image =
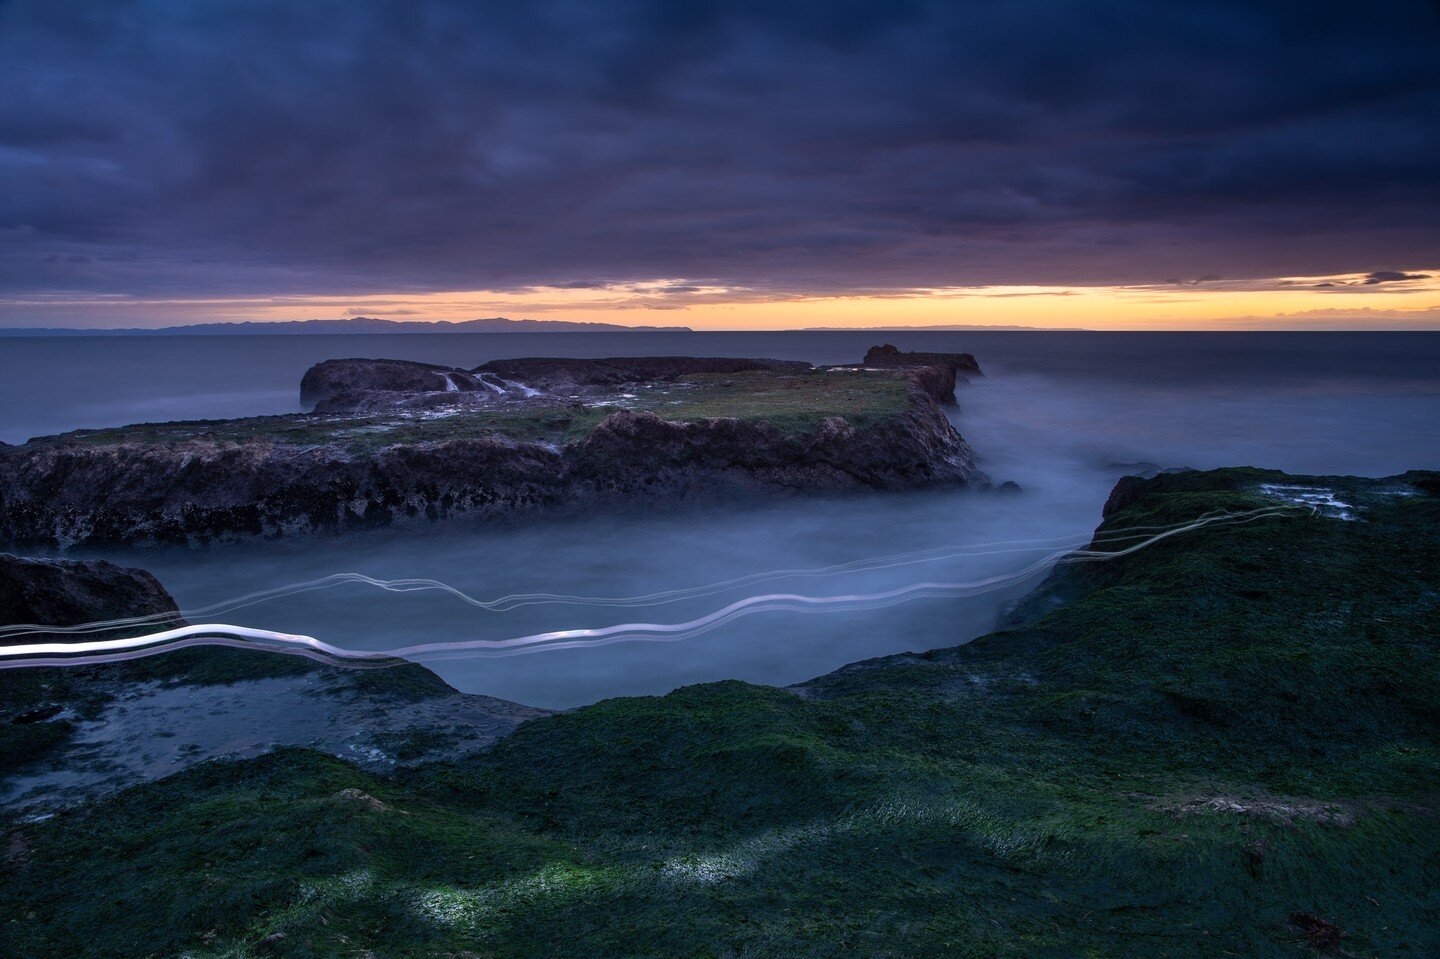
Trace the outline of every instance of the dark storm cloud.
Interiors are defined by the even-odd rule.
[[[0,15],[0,289],[11,294],[59,290],[197,295],[550,287],[587,289],[653,277],[809,293],[969,284],[1152,283],[1171,275],[1246,277],[1348,273],[1377,262],[1424,268],[1440,247],[1440,61],[1435,6],[1418,0],[1366,7],[1304,3],[1007,2],[554,0],[523,5],[421,2],[10,0]]]
[[[1421,280],[1430,278],[1429,274],[1413,273],[1407,273],[1399,271],[1375,271],[1367,275],[1363,281],[1366,285],[1372,285],[1390,282],[1399,282]]]

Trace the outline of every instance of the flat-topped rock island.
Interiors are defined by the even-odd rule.
[[[957,377],[980,372],[970,354],[905,354],[879,347],[858,367],[825,367],[780,360],[672,357],[501,360],[466,369],[392,360],[332,360],[312,366],[301,382],[302,401],[312,412],[226,420],[175,422],[70,432],[0,449],[0,546],[35,548],[190,544],[369,528],[463,516],[499,518],[651,501],[989,484],[972,450],[940,409],[953,401]]]

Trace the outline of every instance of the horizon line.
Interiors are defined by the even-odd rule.
[[[1047,327],[1001,324],[950,324],[899,326],[838,326],[761,328],[729,327],[703,328],[672,326],[667,327],[558,320],[512,320],[508,322],[564,327],[559,329],[504,330],[500,329],[412,329],[372,330],[350,333],[332,330],[296,331],[272,334],[255,328],[271,326],[293,327],[310,323],[329,323],[372,318],[358,317],[345,320],[295,320],[207,322],[156,327],[0,327],[0,338],[69,338],[89,336],[123,337],[292,335],[297,336],[373,335],[380,336],[418,336],[446,334],[489,335],[508,333],[559,335],[645,333],[685,334],[730,333],[768,334],[791,333],[941,333],[1139,333],[1440,333],[1440,327],[1335,327],[1331,326],[1247,327],[1222,326],[1101,328],[1083,327]],[[463,326],[473,321],[390,321],[396,326]]]

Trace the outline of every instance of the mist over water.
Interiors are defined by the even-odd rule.
[[[816,569],[872,557],[946,547],[1087,536],[1115,479],[1145,462],[1159,467],[1261,465],[1297,472],[1384,475],[1440,463],[1440,334],[737,333],[733,334],[523,334],[0,340],[0,437],[13,442],[43,432],[144,420],[281,412],[296,408],[299,376],[312,362],[341,355],[408,358],[470,366],[491,358],[526,355],[736,355],[855,363],[870,345],[889,340],[903,349],[974,351],[989,376],[961,388],[955,421],[996,481],[1014,479],[1026,490],[1020,497],[956,491],[779,500],[743,506],[649,510],[485,529],[464,521],[418,529],[191,551],[110,553],[109,558],[152,569],[185,608],[339,572],[439,579],[481,599],[531,591],[617,598],[699,586],[772,570]],[[868,613],[758,613],[681,642],[620,644],[507,657],[435,661],[428,664],[458,688],[549,707],[572,706],[615,695],[664,692],[682,684],[728,678],[786,685],[861,658],[958,644],[991,629],[1004,608],[1035,585],[1042,573],[985,596],[925,599]],[[863,572],[781,578],[672,603],[636,607],[539,605],[492,613],[436,592],[397,594],[351,584],[272,601],[231,615],[230,622],[309,635],[362,650],[472,638],[501,639],[553,629],[686,621],[754,593],[866,594],[922,580],[970,583],[1026,568],[1051,547],[1012,550]]]

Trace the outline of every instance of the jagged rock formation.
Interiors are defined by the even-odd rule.
[[[976,359],[971,353],[960,353],[905,352],[890,344],[869,348],[864,358],[863,366],[882,368],[906,368],[936,366],[949,369],[958,376],[983,375]]]
[[[978,363],[972,354],[902,352],[892,345],[887,344],[868,349],[863,362],[864,367],[904,370],[918,388],[942,405],[955,405],[955,391],[958,383],[968,382],[969,375],[982,376]]]
[[[0,625],[20,623],[65,626],[124,617],[175,614],[162,628],[181,624],[176,603],[154,576],[145,570],[121,566],[105,561],[78,561],[24,558],[9,554],[0,554]],[[7,643],[0,637],[0,646]]]

